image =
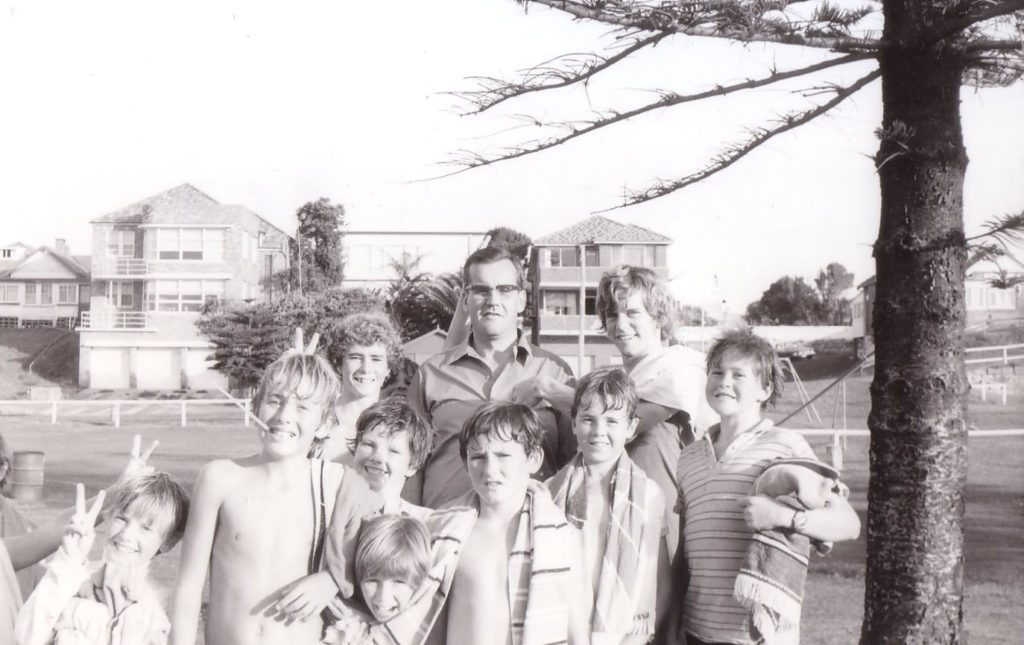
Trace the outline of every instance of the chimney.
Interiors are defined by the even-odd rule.
[[[62,238],[57,238],[55,241],[55,248],[56,252],[62,255],[69,255],[69,250],[66,243],[66,239]]]

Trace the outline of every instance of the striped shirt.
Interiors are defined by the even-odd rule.
[[[756,642],[750,637],[749,612],[733,598],[734,583],[753,533],[744,520],[738,497],[751,494],[755,480],[771,461],[779,458],[798,457],[815,458],[813,451],[801,434],[776,427],[765,418],[757,426],[737,436],[718,459],[711,444],[720,429],[714,425],[703,438],[684,448],[680,456],[677,473],[679,484],[677,510],[683,519],[682,538],[684,551],[690,570],[690,579],[684,602],[683,628],[701,640],[748,645]]]

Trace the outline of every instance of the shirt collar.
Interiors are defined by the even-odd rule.
[[[449,352],[448,359],[444,362],[449,366],[464,357],[468,356],[479,358],[478,354],[474,348],[472,343],[474,334],[470,333],[468,337],[461,343],[453,347]],[[514,345],[515,359],[521,364],[525,363],[529,358],[533,356],[534,348],[525,337],[524,331],[520,328],[517,332],[517,338]]]

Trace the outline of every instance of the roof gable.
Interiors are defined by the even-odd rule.
[[[225,211],[218,202],[193,186],[186,183],[149,197],[118,210],[91,220],[91,223],[137,224],[184,223],[192,221],[218,223],[225,219]]]
[[[32,279],[89,279],[89,272],[74,259],[56,252],[48,247],[43,246],[23,257],[16,263],[0,271],[0,278],[25,280]]]
[[[534,245],[541,246],[571,245],[588,244],[670,244],[672,239],[641,227],[629,224],[623,224],[599,215],[595,215],[554,233],[542,237],[535,240]]]

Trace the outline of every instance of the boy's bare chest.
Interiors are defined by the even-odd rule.
[[[248,482],[248,486],[241,486],[229,493],[222,505],[218,525],[218,537],[234,543],[239,550],[256,552],[277,551],[290,551],[299,546],[304,547],[296,550],[302,554],[312,540],[314,527],[314,514],[313,501],[308,482],[283,488],[263,485],[259,482]]]

